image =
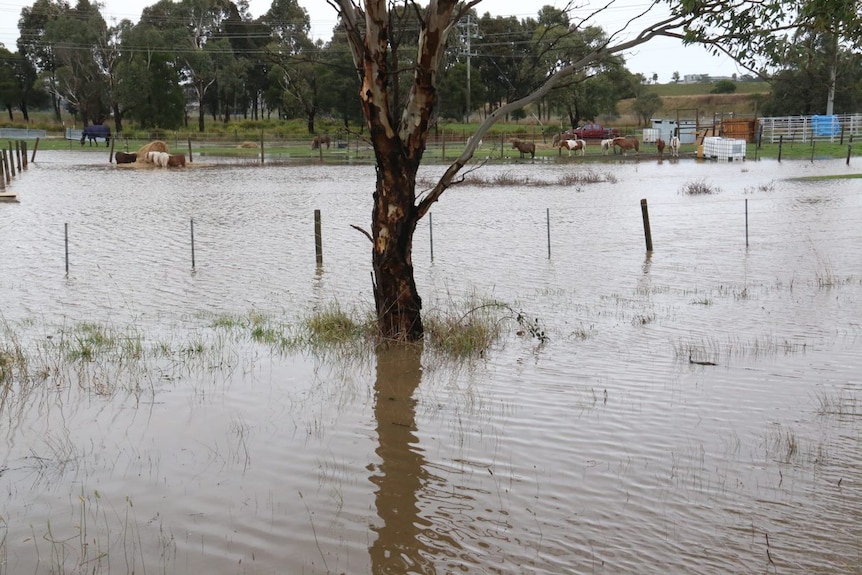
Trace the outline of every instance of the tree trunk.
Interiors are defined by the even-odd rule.
[[[198,129],[202,134],[205,130],[205,113],[203,100],[202,96],[199,101],[200,102],[199,106],[198,125]]]
[[[839,47],[839,36],[836,29],[834,36],[832,48],[832,53],[830,57],[830,64],[828,90],[826,111],[826,115],[834,115],[834,103],[837,78],[838,57]]]
[[[315,114],[312,112],[307,114],[307,127],[308,133],[313,135],[315,132]]]
[[[115,121],[115,135],[118,136],[122,133],[122,115],[120,112],[119,105],[116,101],[112,105]]]
[[[378,324],[382,337],[389,339],[413,341],[421,339],[423,332],[421,317],[422,303],[415,284],[412,260],[412,241],[418,219],[415,204],[415,180],[418,164],[414,165],[406,159],[397,142],[391,140],[386,148],[377,150],[378,166],[372,218],[372,234],[373,238],[372,261],[375,281],[374,290]]]

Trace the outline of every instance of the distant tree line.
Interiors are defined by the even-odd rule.
[[[236,118],[303,118],[311,134],[320,115],[337,118],[346,125],[363,123],[357,96],[359,81],[343,26],[336,26],[328,43],[310,38],[310,16],[295,0],[274,0],[265,15],[252,19],[247,0],[162,0],[144,9],[137,24],[126,19],[108,27],[96,2],[78,0],[74,6],[64,0],[38,0],[20,13],[17,53],[0,46],[0,102],[12,121],[15,108],[29,121],[30,110],[51,107],[58,122],[64,109],[86,125],[112,120],[118,133],[127,119],[144,128],[174,129],[194,123],[203,132],[207,117],[224,123]],[[608,43],[609,37],[600,26],[575,27],[564,10],[545,5],[534,19],[470,14],[472,24],[451,35],[438,81],[437,117],[459,120],[487,113],[530,92],[555,71]],[[782,59],[773,56],[774,73],[761,75],[773,83],[773,97],[764,104],[763,112],[777,115],[822,112],[829,85],[834,86],[834,104],[841,111],[857,110],[862,96],[862,62],[853,45],[834,41],[835,30],[824,25],[800,29],[796,36],[782,46]],[[607,56],[585,71],[569,77],[529,109],[540,123],[558,116],[573,127],[603,115],[616,116],[618,101],[625,98],[637,98],[636,112],[643,118],[662,105],[645,90],[646,77],[629,72],[621,56]],[[420,26],[414,9],[393,8],[391,70],[406,70],[414,66]],[[395,88],[391,104],[395,109],[410,87],[406,85]],[[520,110],[512,118],[525,117]]]

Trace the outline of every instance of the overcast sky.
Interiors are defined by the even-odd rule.
[[[699,47],[684,47],[676,40],[657,38],[624,55],[628,68],[635,73],[643,73],[648,79],[658,73],[658,81],[662,83],[669,82],[674,72],[679,72],[682,77],[688,74],[709,74],[715,76],[731,76],[735,73],[741,75],[747,72],[725,56],[716,57]],[[519,18],[535,17],[542,5],[551,5],[560,8],[566,5],[566,0],[484,0],[476,7],[480,16],[487,12],[494,16],[515,16]],[[18,33],[17,24],[22,7],[34,5],[34,0],[0,0],[0,41],[10,50],[15,50]],[[602,26],[608,34],[618,30],[626,19],[648,7],[649,0],[616,0],[612,7],[605,11],[595,23]],[[313,37],[328,40],[336,21],[334,10],[323,0],[298,0],[310,15]],[[137,22],[143,9],[157,0],[104,0],[102,14],[109,25],[127,19]],[[253,16],[257,17],[269,10],[272,0],[250,0],[250,9]],[[594,2],[574,14],[583,16],[602,4]],[[653,21],[658,15],[653,15],[647,22]],[[633,34],[641,28],[632,28]],[[69,0],[74,6],[75,0]]]

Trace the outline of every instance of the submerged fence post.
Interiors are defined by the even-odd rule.
[[[551,257],[551,245],[550,222],[550,212],[549,208],[546,208],[546,217],[547,237],[548,259],[552,258]]]
[[[69,271],[69,248],[68,227],[68,223],[64,223],[64,234],[65,256],[65,272],[68,277]]]
[[[17,162],[17,168],[20,174],[22,170],[22,166],[23,166],[21,158],[21,140],[15,140],[15,158]]]
[[[323,261],[322,248],[321,216],[321,211],[317,208],[314,212],[314,222],[315,246],[316,262],[317,266],[322,266]]]
[[[852,144],[848,144],[847,149],[846,165],[848,165],[849,167],[850,160]]]
[[[3,148],[0,152],[0,166],[2,166],[2,170],[4,177],[5,183],[11,183],[11,176],[9,170],[6,152]]]
[[[192,269],[195,270],[195,253],[194,230],[194,222],[193,218],[190,218],[190,227],[191,249],[191,257]]]
[[[9,150],[8,151],[8,164],[7,166],[11,172],[11,176],[13,177],[16,175],[14,161],[14,153],[13,146],[11,140],[8,143]]]
[[[265,162],[265,158],[264,137],[264,133],[265,132],[261,131],[260,146],[260,162],[262,166]]]
[[[34,147],[31,156],[30,161],[31,163],[35,161],[35,157],[38,147],[40,139],[40,138],[37,137],[35,141]]]
[[[192,145],[190,137],[189,137],[187,141],[188,141],[189,162],[190,163],[194,162],[193,161],[192,154]]]
[[[745,229],[746,247],[749,248],[749,234],[748,211],[748,200],[746,197],[745,202]]]
[[[783,141],[783,135],[780,135],[779,138],[778,158],[778,162],[781,162],[782,151]]]
[[[646,199],[641,199],[641,205],[643,222],[646,244],[646,248],[647,252],[653,252],[653,247],[649,219],[647,201]]]
[[[111,139],[110,149],[109,156],[109,163],[113,163],[115,145],[116,141],[116,137],[112,138]]]
[[[428,215],[429,219],[429,229],[430,251],[430,258],[433,263],[434,258],[433,241],[433,215],[429,211]]]
[[[22,156],[21,154],[22,161],[22,165],[24,170],[28,169],[27,150],[27,145],[26,141],[22,140],[21,143]]]

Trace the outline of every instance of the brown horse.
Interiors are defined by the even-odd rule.
[[[659,137],[656,141],[656,146],[658,153],[660,157],[663,156],[663,152],[665,148],[665,144],[666,145],[664,140],[660,138]]]
[[[628,150],[634,149],[636,153],[639,152],[639,141],[635,138],[630,138],[618,137],[613,139],[613,146],[620,148],[624,155],[627,155]]]
[[[323,135],[317,135],[313,138],[312,142],[311,149],[319,149],[324,143],[329,150],[331,143],[331,139],[329,135],[325,134]]]
[[[512,148],[517,149],[520,153],[520,157],[523,158],[526,153],[530,154],[531,158],[535,158],[535,143],[516,139],[512,141]]]
[[[186,167],[186,160],[184,154],[173,154],[168,157],[167,166],[170,167]]]
[[[115,153],[115,160],[117,164],[135,163],[137,159],[137,153],[128,153],[119,151]]]

